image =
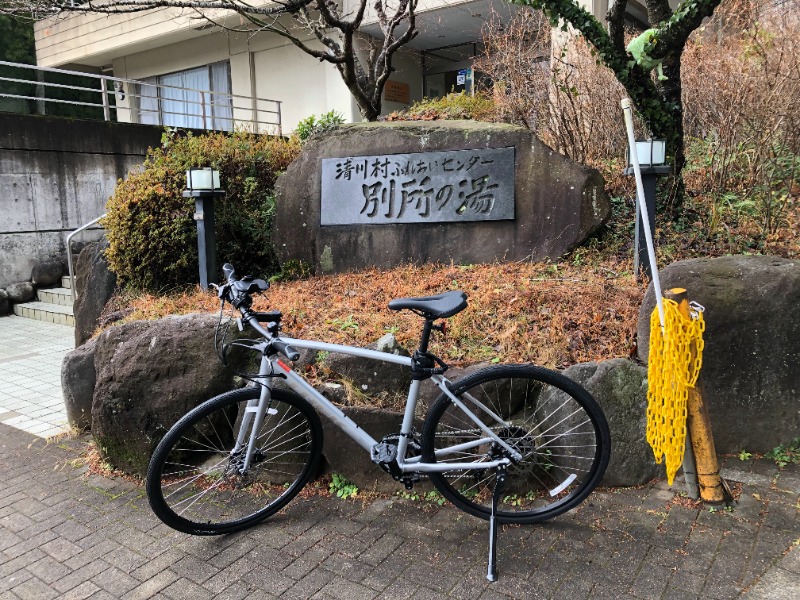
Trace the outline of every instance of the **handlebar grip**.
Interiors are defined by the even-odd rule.
[[[234,267],[229,263],[225,263],[222,267],[223,272],[226,279],[229,284],[238,279],[235,273]]]
[[[300,353],[295,349],[288,344],[279,340],[273,340],[271,343],[272,348],[287,358],[292,361],[297,361],[300,357]]]

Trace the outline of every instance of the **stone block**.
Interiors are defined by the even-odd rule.
[[[340,272],[374,266],[386,268],[409,262],[434,262],[479,263],[497,260],[540,260],[559,257],[580,244],[611,215],[600,172],[575,163],[547,147],[526,129],[509,125],[466,121],[365,123],[343,126],[312,138],[276,184],[277,202],[275,226],[276,251],[282,261],[299,260],[311,265],[316,272]],[[514,219],[501,220],[463,220],[459,222],[435,222],[434,212],[452,208],[457,216],[477,210],[468,200],[474,190],[482,189],[483,209],[491,210],[493,168],[484,166],[478,181],[471,178],[467,163],[461,165],[463,176],[457,174],[449,194],[443,194],[441,185],[434,191],[426,173],[408,172],[408,168],[387,169],[380,180],[369,164],[359,172],[363,186],[353,188],[367,196],[374,185],[384,186],[368,212],[382,215],[382,224],[340,224],[322,227],[322,222],[336,222],[322,216],[322,163],[325,159],[380,156],[390,162],[395,155],[431,156],[444,151],[471,151],[476,155],[485,149],[514,148]],[[440,171],[446,168],[441,159],[430,159]],[[416,222],[402,221],[415,210]],[[456,171],[460,163],[454,159],[447,167]],[[399,222],[385,223],[387,214],[395,218]],[[336,203],[324,210],[336,212]]]
[[[687,289],[689,298],[703,305],[705,322],[703,364],[697,385],[710,413],[713,435],[718,453],[733,453],[745,449],[751,452],[765,452],[797,437],[800,426],[800,406],[797,401],[800,382],[800,261],[764,256],[730,256],[717,258],[681,261],[665,267],[660,276],[663,291],[677,287]],[[644,362],[648,362],[651,314],[656,304],[652,284],[641,307],[638,326],[638,354]]]

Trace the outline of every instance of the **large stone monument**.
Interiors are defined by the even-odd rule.
[[[454,261],[460,263],[557,258],[580,244],[609,217],[610,207],[599,172],[574,162],[548,148],[528,130],[510,125],[463,121],[368,123],[344,126],[312,138],[278,181],[274,245],[281,260],[301,260],[318,272],[338,272],[372,266],[389,267],[406,262]]]

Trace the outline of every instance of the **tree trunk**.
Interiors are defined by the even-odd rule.
[[[686,161],[685,157],[682,98],[681,63],[682,49],[677,49],[675,53],[664,65],[664,72],[668,79],[662,82],[660,86],[660,92],[665,110],[670,116],[669,125],[660,131],[653,131],[654,134],[667,140],[668,155],[672,156],[673,173],[669,181],[669,191],[667,199],[667,205],[673,212],[680,207],[684,199],[685,189],[681,173]]]

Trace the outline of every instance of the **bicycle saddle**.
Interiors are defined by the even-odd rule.
[[[392,310],[396,310],[409,309],[421,314],[427,319],[438,319],[453,316],[467,307],[467,295],[462,291],[449,291],[435,296],[411,298],[402,298],[389,301],[388,308]]]

